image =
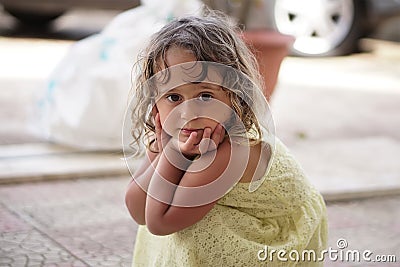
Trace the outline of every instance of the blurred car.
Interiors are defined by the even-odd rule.
[[[21,23],[36,26],[44,26],[60,16],[70,9],[80,8],[93,9],[126,10],[137,6],[140,4],[140,0],[0,0],[0,3],[7,12],[18,19]]]
[[[239,22],[245,25],[246,29],[267,27],[272,28],[282,33],[292,35],[296,38],[292,50],[292,54],[303,56],[333,56],[349,54],[357,49],[358,40],[372,33],[382,22],[391,17],[400,14],[400,0],[305,0],[301,1],[297,0],[227,0],[213,1],[204,1],[214,8],[219,9],[238,18]]]

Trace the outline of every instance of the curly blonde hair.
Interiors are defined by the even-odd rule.
[[[225,89],[231,101],[233,109],[244,126],[250,139],[257,143],[262,139],[261,129],[251,106],[253,93],[249,90],[254,87],[263,88],[263,80],[259,74],[257,61],[254,56],[240,36],[240,29],[221,13],[216,11],[205,10],[203,16],[190,16],[173,20],[152,36],[149,44],[139,57],[137,62],[138,74],[134,82],[131,119],[132,123],[131,133],[134,139],[131,145],[136,151],[135,155],[141,155],[143,151],[139,148],[144,144],[148,149],[155,137],[155,130],[154,119],[151,111],[158,93],[156,87],[146,85],[147,81],[157,73],[162,70],[162,66],[167,66],[165,59],[167,50],[173,45],[191,51],[198,61],[203,61],[219,63],[235,69],[239,73],[245,74],[245,81],[234,74],[236,81],[229,89]],[[243,92],[248,88],[249,92]]]

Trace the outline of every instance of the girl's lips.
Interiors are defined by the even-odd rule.
[[[182,128],[180,132],[184,135],[189,136],[191,136],[189,135],[193,132],[197,132],[201,129],[190,129],[184,128],[183,130]]]

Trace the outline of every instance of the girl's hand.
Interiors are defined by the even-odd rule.
[[[203,154],[214,150],[218,148],[219,144],[221,144],[223,141],[225,137],[225,130],[222,126],[221,124],[218,124],[212,133],[211,136],[212,137],[203,135],[203,137],[199,144],[199,150],[201,154]],[[210,130],[212,129],[206,128]]]
[[[224,139],[225,135],[225,130],[221,124],[218,124],[212,133],[211,128],[206,127],[203,132],[200,141],[198,141],[197,132],[192,132],[188,139],[184,142],[179,142],[178,140],[174,140],[174,144],[170,144],[175,150],[179,150],[185,157],[190,158],[215,150]],[[162,126],[159,113],[155,111],[155,127],[156,139],[154,143],[154,147],[155,151],[162,152],[162,150],[166,148],[168,143],[172,141],[170,136],[164,132]]]
[[[162,127],[159,113],[157,112],[155,115],[155,128],[156,138],[154,144],[154,149],[160,153],[170,140],[170,139],[169,135],[164,132],[163,131]]]
[[[189,137],[184,143],[180,143],[179,148],[182,153],[187,157],[191,157],[207,153],[216,149],[219,145],[219,144],[223,142],[225,135],[225,131],[221,124],[218,124],[212,133],[211,128],[206,127],[203,132],[203,134],[199,143],[197,136],[199,132],[192,132]]]

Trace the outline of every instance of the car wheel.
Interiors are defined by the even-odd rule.
[[[5,10],[14,17],[18,19],[22,24],[30,26],[44,26],[48,24],[60,16],[65,12],[63,11],[55,11],[49,12],[37,11],[37,12],[13,8],[4,7]]]
[[[274,0],[272,15],[274,27],[280,32],[286,34],[293,35],[296,39],[293,45],[292,54],[302,56],[335,56],[348,54],[354,52],[357,48],[359,38],[365,34],[363,23],[366,14],[363,0],[309,0],[305,1],[291,0]]]

